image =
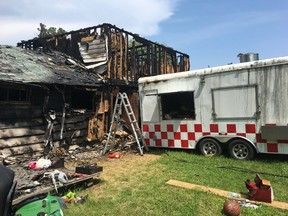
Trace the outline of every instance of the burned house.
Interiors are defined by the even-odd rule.
[[[1,127],[0,148],[3,155],[13,155],[31,152],[42,151],[45,145],[59,145],[64,142],[70,144],[86,141],[93,141],[101,139],[109,127],[115,97],[119,91],[126,92],[129,97],[135,116],[139,120],[138,91],[137,82],[140,77],[178,72],[189,70],[189,56],[164,45],[158,44],[109,24],[100,25],[45,38],[36,38],[18,43],[16,47],[0,47],[0,80],[1,84],[0,97],[0,107],[1,111],[0,122]]]
[[[38,50],[27,50],[15,47],[4,46],[0,46],[0,80],[1,84],[0,91],[0,108],[1,112],[0,119],[0,149],[3,156],[19,154],[26,152],[35,152],[43,150],[44,145],[60,145],[60,142],[78,143],[82,142],[86,139],[87,129],[87,120],[93,113],[94,103],[97,99],[95,95],[95,89],[100,86],[103,81],[97,76],[90,73],[74,60],[59,52],[55,52],[44,53]]]

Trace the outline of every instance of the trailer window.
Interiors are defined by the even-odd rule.
[[[245,85],[243,86],[236,86],[217,88],[211,90],[212,94],[212,102],[213,118],[216,119],[252,119],[256,118],[259,111],[258,101],[257,94],[257,85]]]
[[[163,94],[161,96],[162,118],[165,120],[174,119],[195,119],[195,114],[194,97],[193,92],[173,92],[175,93],[171,93]]]

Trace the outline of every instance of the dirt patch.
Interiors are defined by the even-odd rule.
[[[137,153],[133,152],[126,152],[122,158],[110,158],[106,155],[96,159],[94,161],[98,166],[102,166],[103,170],[100,174],[99,178],[99,182],[95,184],[92,188],[88,190],[84,190],[79,193],[83,195],[89,194],[90,199],[94,199],[105,198],[109,197],[113,198],[114,195],[124,190],[134,188],[137,184],[138,186],[144,183],[140,181],[144,172],[146,172],[150,164],[159,159],[161,156],[156,154],[150,153],[146,153],[142,156]]]
[[[160,158],[160,156],[159,155],[147,153],[142,156],[138,154],[131,153],[127,153],[121,158],[112,158],[114,159],[108,158],[102,158],[96,163],[100,166],[103,166],[103,171],[100,176],[103,180],[108,182],[111,181],[115,181],[115,178],[119,178],[126,174],[127,173],[136,171],[145,165]]]

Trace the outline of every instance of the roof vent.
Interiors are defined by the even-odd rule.
[[[255,61],[259,60],[259,54],[257,53],[250,53],[242,54],[244,53],[240,53],[236,56],[239,57],[240,61],[240,63],[246,62]]]

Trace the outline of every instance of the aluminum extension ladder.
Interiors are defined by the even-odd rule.
[[[120,121],[120,117],[122,113],[122,105],[124,105],[125,110],[132,128],[134,136],[136,140],[138,147],[140,155],[143,155],[143,148],[145,148],[148,152],[148,148],[146,145],[137,121],[136,119],[130,103],[128,97],[126,93],[120,93],[120,91],[117,95],[116,99],[112,118],[111,122],[108,136],[104,149],[102,153],[104,156],[108,150],[110,143],[114,144],[115,140],[115,134],[117,127],[117,125]]]

